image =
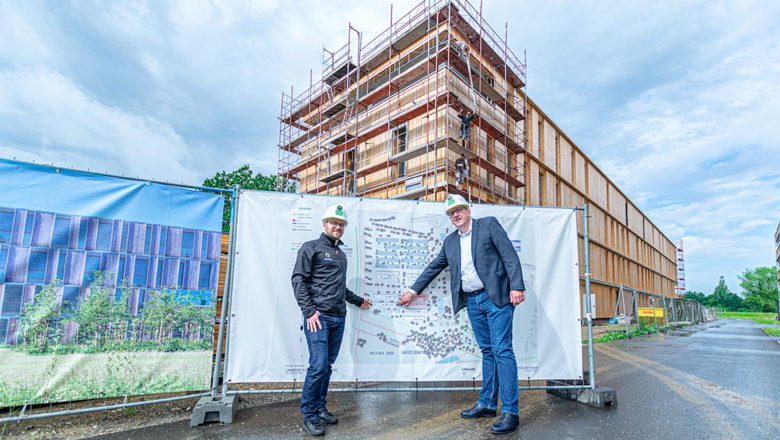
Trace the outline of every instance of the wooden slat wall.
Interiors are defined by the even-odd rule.
[[[213,361],[215,360],[219,330],[220,325],[219,320],[222,304],[227,266],[227,262],[229,247],[229,235],[223,232],[221,239],[221,248],[219,268],[218,285],[216,295],[216,315],[215,319],[216,323],[214,327]],[[224,360],[224,344],[223,346],[222,355]]]
[[[631,288],[660,295],[673,296],[676,282],[676,257],[674,245],[546,116],[533,102],[529,100],[528,111],[526,167],[526,200],[529,205],[581,207],[585,202],[589,202],[590,269],[594,282],[591,289],[596,296],[597,318],[609,318],[614,311],[618,288],[598,283],[621,284]],[[639,306],[650,306],[649,295],[639,295]],[[578,231],[583,234],[582,213],[578,213]],[[580,238],[580,263],[585,262]],[[582,263],[579,275],[585,275]]]

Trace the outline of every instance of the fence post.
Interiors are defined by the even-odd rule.
[[[596,389],[594,366],[593,341],[592,322],[591,310],[592,312],[590,288],[591,275],[589,271],[589,228],[588,203],[583,204],[584,246],[584,259],[585,291],[587,312],[585,316],[587,320],[588,348],[589,384],[592,389]]]

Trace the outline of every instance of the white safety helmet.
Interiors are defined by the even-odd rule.
[[[322,219],[323,223],[329,220],[337,220],[345,223],[345,227],[348,222],[345,210],[343,209],[342,205],[330,205],[324,212]]]
[[[468,209],[469,205],[465,198],[460,195],[456,194],[451,194],[446,197],[445,203],[445,214],[449,215],[450,211],[458,207],[464,207]]]

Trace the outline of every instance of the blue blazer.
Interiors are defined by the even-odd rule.
[[[480,219],[472,219],[472,233],[471,244],[472,258],[478,276],[482,282],[490,298],[500,307],[510,303],[509,291],[514,290],[525,290],[519,257],[505,231],[494,216]],[[420,294],[436,276],[445,268],[449,266],[450,271],[452,300],[455,314],[466,305],[466,298],[461,289],[460,238],[457,228],[445,238],[443,247],[438,255],[426,268],[410,288]]]

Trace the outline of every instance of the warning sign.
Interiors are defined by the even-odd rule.
[[[638,308],[638,316],[641,317],[663,317],[664,315],[664,310],[660,308],[640,308],[642,307]]]

